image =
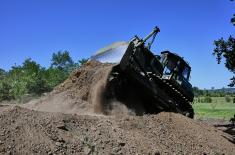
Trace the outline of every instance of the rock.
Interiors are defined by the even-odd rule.
[[[61,143],[60,142],[56,142],[55,145],[57,146],[61,146]]]
[[[7,151],[6,154],[8,155],[12,155],[12,152],[11,151]]]
[[[60,137],[57,141],[57,142],[64,143],[65,143],[65,140],[61,138]]]
[[[160,155],[160,152],[159,151],[155,151],[154,154],[155,155]]]
[[[69,131],[68,130],[65,125],[66,124],[60,124],[56,126],[57,128],[65,131]]]
[[[119,142],[119,145],[123,147],[124,145],[125,147],[125,142]]]
[[[87,155],[91,153],[91,149],[87,146],[85,146],[84,149],[84,154],[86,154]]]

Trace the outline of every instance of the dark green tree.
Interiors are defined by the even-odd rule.
[[[235,27],[235,15],[234,13],[232,20],[231,18],[231,22]]]
[[[80,66],[81,66],[86,63],[89,59],[84,58],[78,61]]]
[[[84,64],[88,59],[82,59],[77,62],[79,63],[74,63],[68,51],[60,52],[54,53],[53,52],[51,66],[47,69],[42,67],[37,63],[30,58],[25,60],[22,65],[14,66],[7,72],[0,68],[0,101],[4,100],[19,99],[24,99],[24,97],[41,95],[42,93],[50,91],[56,86],[63,82],[68,76],[70,72]]]
[[[1,80],[0,85],[0,101],[13,99],[13,95],[12,97],[10,90],[11,92],[11,85],[5,80]]]
[[[212,103],[212,98],[208,96],[207,95],[204,99],[204,103]]]
[[[49,67],[51,68],[47,69],[45,75],[48,87],[49,87],[49,90],[51,90],[56,86],[61,83],[68,77],[68,73],[63,70],[56,68]]]
[[[217,60],[218,64],[220,64],[223,57],[225,60],[225,67],[231,72],[235,74],[235,39],[231,34],[230,37],[226,40],[223,39],[225,38],[221,38],[219,39],[214,41],[214,45],[216,46],[214,49],[213,55],[215,55]],[[231,83],[227,86],[234,87],[235,85],[235,76],[234,76],[230,79],[231,81]],[[235,14],[234,16],[231,20],[235,27]],[[232,1],[234,0],[230,0]]]
[[[225,96],[225,101],[227,102],[231,102],[231,97],[229,96]]]
[[[76,62],[75,64],[71,57],[68,51],[58,51],[57,53],[53,53],[51,61],[51,67],[47,70],[45,75],[46,75],[47,82],[51,90],[56,86],[64,81],[68,76],[71,71],[80,66]]]
[[[199,89],[198,87],[193,87],[193,90],[195,97],[203,96],[204,95],[204,91]]]
[[[66,69],[72,66],[74,63],[68,51],[58,51],[57,53],[53,53],[52,58],[51,62],[52,61],[51,67],[54,68],[54,67],[63,70],[61,69]]]
[[[15,99],[19,98],[24,95],[29,94],[35,94],[40,95],[40,94],[49,90],[48,86],[46,82],[45,75],[45,69],[41,67],[41,66],[34,61],[30,59],[26,59],[21,66],[14,66],[9,72],[6,78],[7,80],[7,82],[10,86],[10,96],[12,96],[14,100]]]
[[[235,74],[235,37],[234,39],[231,35],[228,39],[229,40],[225,40],[222,38],[218,40],[214,41],[214,43],[216,47],[214,49],[213,55],[215,55],[218,63],[221,63],[221,59],[224,58],[225,60],[225,67],[231,72]],[[230,82],[229,86],[232,87],[235,85],[235,79],[234,75],[231,79],[231,84]]]
[[[6,75],[6,71],[0,68],[0,80],[3,80],[4,79]]]
[[[40,94],[48,90],[49,89],[47,85],[46,84],[45,73],[45,69],[43,68],[38,64],[34,61],[30,59],[26,59],[24,63],[23,64],[22,68],[24,72],[24,76],[27,84],[26,85],[27,91],[28,89],[28,93]]]

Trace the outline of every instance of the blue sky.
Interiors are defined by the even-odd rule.
[[[235,35],[235,27],[230,24],[230,19],[235,12],[235,3],[228,0],[146,0],[60,0],[0,0],[0,68],[8,70],[15,64],[20,65],[25,59],[30,57],[45,67],[49,67],[52,53],[61,50],[68,50],[74,60],[90,57],[97,50],[113,42],[118,41],[128,40],[136,34],[143,37],[150,32],[155,25],[159,26],[161,30],[152,49],[157,54],[164,50],[170,50],[182,56],[189,62],[192,67],[191,83],[195,86],[202,88],[209,88],[213,87],[217,88],[226,87],[232,74],[227,71],[223,64],[217,65],[215,59],[212,55],[213,47],[213,40],[217,39],[221,37],[227,38],[230,34]]]

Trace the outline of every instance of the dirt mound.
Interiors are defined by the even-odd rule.
[[[54,89],[51,93],[44,97],[38,100],[31,101],[30,103],[23,105],[24,107],[40,111],[53,112],[71,113],[82,114],[80,115],[87,114],[94,115],[94,110],[96,114],[102,112],[100,93],[102,93],[106,83],[108,73],[109,73],[113,65],[106,63],[106,64],[93,61],[89,61],[79,69],[71,73],[68,79]]]
[[[179,114],[161,112],[157,115],[147,115],[139,116],[125,115],[131,111],[121,103],[113,102],[114,109],[111,114],[115,112],[115,115],[106,116],[98,114],[102,111],[102,100],[99,96],[103,93],[108,73],[109,73],[113,64],[102,64],[98,62],[89,62],[78,70],[73,72],[67,80],[56,88],[53,92],[42,98],[31,102],[20,107],[14,106],[5,107],[0,107],[0,154],[46,154],[50,155],[55,154],[235,154],[235,145],[229,141],[233,141],[232,137],[210,126],[185,117]],[[122,115],[116,115],[117,113]]]
[[[235,145],[231,143],[224,137],[230,138],[226,134],[211,127],[187,118],[179,114],[169,113],[161,113],[157,115],[113,117],[109,116],[91,116],[41,112],[18,107],[12,107],[3,110],[0,114],[0,154],[231,154],[235,154]]]
[[[108,113],[112,115],[117,115],[136,114],[134,110],[128,107],[124,104],[115,100],[109,101],[109,106],[105,106],[106,102],[104,100],[105,87],[107,83],[107,78],[114,64],[105,63],[101,63],[96,61],[89,61],[84,65],[76,71],[72,72],[68,79],[58,86],[50,93],[46,96],[36,100],[34,100],[22,106],[23,107],[39,111],[54,112],[70,113],[74,113],[82,115],[94,115]],[[134,105],[137,105],[138,100]]]

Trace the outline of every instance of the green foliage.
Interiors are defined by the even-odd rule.
[[[48,88],[46,84],[45,73],[45,69],[43,68],[38,64],[30,59],[26,59],[24,63],[23,64],[22,69],[24,74],[23,76],[25,77],[26,89],[29,91],[26,93],[40,94],[48,90]]]
[[[220,64],[223,57],[225,60],[225,67],[231,72],[235,74],[235,38],[230,35],[230,37],[226,40],[225,40],[222,38],[219,39],[214,41],[215,48],[214,49],[213,55],[215,55],[217,60],[218,64]],[[235,76],[234,76],[230,79],[231,81],[231,83],[227,86],[234,87],[235,85]],[[235,27],[235,13],[231,20],[232,23]]]
[[[48,68],[50,69],[46,70],[45,74],[46,82],[50,90],[51,90],[56,86],[64,81],[68,76],[68,72],[57,68]]]
[[[68,51],[58,51],[57,53],[53,53],[51,62],[51,66],[46,72],[46,77],[48,86],[52,89],[56,86],[64,81],[68,76],[70,72],[79,67],[79,64],[74,62],[71,57]]]
[[[203,90],[201,90],[197,87],[193,87],[193,89],[195,97],[202,96],[203,96],[203,92],[204,94]]]
[[[203,102],[206,103],[211,103],[212,102],[212,98],[208,96],[205,97]]]
[[[229,96],[225,96],[225,101],[227,102],[231,102],[231,98]]]
[[[214,50],[213,55],[215,55],[218,63],[221,63],[222,58],[226,59],[225,60],[225,67],[231,72],[235,74],[235,37],[234,39],[231,35],[228,39],[229,40],[225,40],[222,38],[216,41],[214,41],[215,46],[216,46]],[[235,86],[235,78],[234,75],[231,79],[231,83],[228,85],[231,87]]]
[[[89,59],[84,59],[84,58],[80,60],[79,61],[79,65],[81,66],[87,62],[88,60]]]
[[[46,80],[44,75],[45,69],[43,68],[38,64],[30,59],[26,59],[23,63],[22,66],[16,66],[12,67],[12,68],[5,77],[3,81],[0,82],[2,86],[2,89],[6,89],[7,90],[2,90],[1,95],[2,95],[1,99],[16,99],[23,95],[28,94],[40,94],[48,90],[48,88],[46,84]],[[4,97],[2,96],[6,96],[7,92],[9,97]]]
[[[6,74],[5,70],[4,70],[0,68],[0,80],[3,80],[5,78]]]
[[[231,22],[235,27],[235,15],[234,13],[232,20],[231,18]]]
[[[54,53],[53,52],[51,66],[47,69],[42,67],[34,61],[30,59],[25,60],[22,65],[17,66],[13,66],[12,69],[7,72],[0,68],[0,101],[4,100],[19,99],[25,96],[38,96],[45,92],[51,91],[54,87],[63,82],[68,76],[70,72],[79,67],[79,66],[87,61],[87,59],[83,59],[78,62],[80,63],[74,63],[68,51],[60,52]]]
[[[52,61],[51,67],[54,68],[54,67],[62,70],[67,69],[73,65],[74,63],[71,57],[70,56],[69,52],[67,51],[61,52],[63,51],[58,51],[57,53],[53,53],[52,58],[51,62]]]
[[[219,89],[215,90],[217,89],[206,90],[202,90],[196,87],[193,87],[194,96],[197,97],[207,96],[212,97],[220,97],[231,96],[232,94],[233,93],[225,90],[227,89]]]
[[[10,92],[11,88],[10,84],[5,80],[1,80],[0,85],[0,101],[5,100],[9,100],[13,98],[14,97],[12,97]]]
[[[235,103],[235,96],[233,99],[233,103]]]
[[[202,103],[204,101],[200,98],[198,98],[198,103]]]

